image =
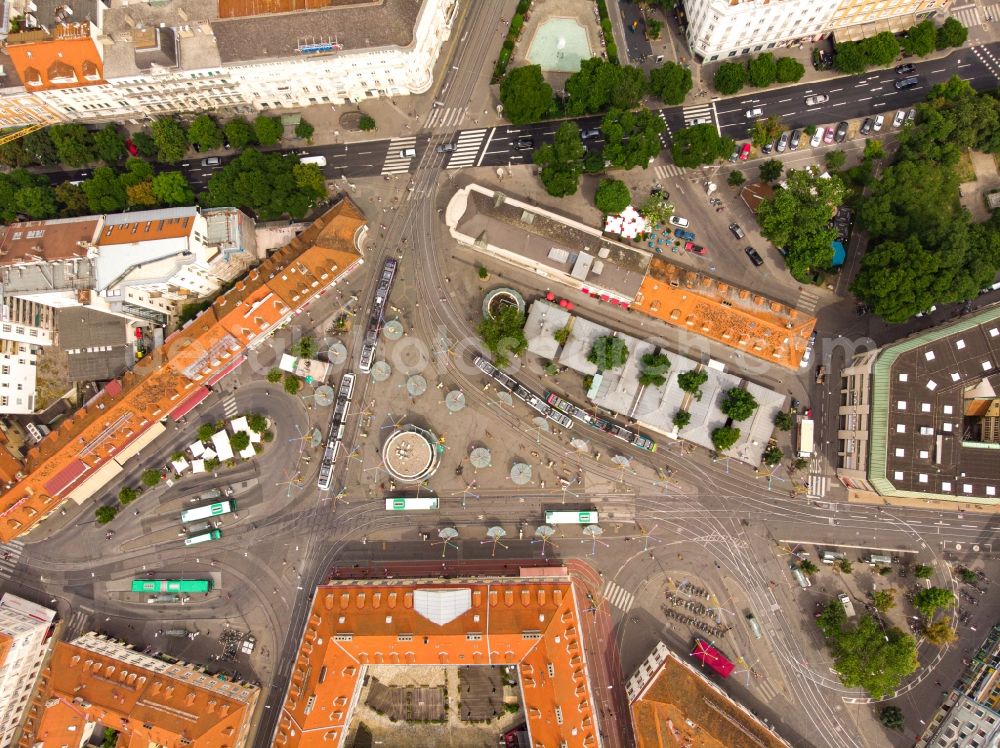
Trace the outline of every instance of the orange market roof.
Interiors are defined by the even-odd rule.
[[[90,34],[89,22],[75,24],[59,24],[53,34],[33,38],[43,32],[31,32],[10,35],[7,51],[26,91],[39,91],[72,88],[103,83],[103,61]]]
[[[791,307],[748,290],[736,287],[699,272],[670,263],[659,257],[653,257],[632,307],[662,321],[707,337],[760,359],[797,370],[816,322],[815,318],[799,312]]]
[[[0,265],[11,265],[20,263],[47,262],[77,258],[86,258],[88,250],[85,245],[92,243],[100,219],[93,217],[40,221],[16,222],[0,229]]]
[[[549,747],[600,746],[589,683],[573,582],[566,576],[454,580],[395,580],[333,583],[318,587],[295,661],[273,745],[280,748],[341,745],[350,724],[352,707],[362,685],[367,664],[518,666],[522,700],[533,745]]]
[[[66,499],[71,488],[90,477],[157,421],[163,420],[214,375],[232,364],[248,345],[268,334],[294,311],[307,305],[315,296],[358,265],[366,224],[362,212],[346,198],[324,214],[286,246],[264,261],[188,325],[167,338],[164,345],[136,363],[136,367],[65,420],[27,455],[28,476],[0,496],[0,542],[6,542],[27,532]],[[290,282],[275,280],[287,275],[295,276],[294,291],[289,292]]]
[[[137,242],[184,237],[189,236],[194,229],[196,210],[190,208],[190,215],[185,215],[159,219],[132,221],[127,220],[127,214],[119,214],[114,222],[107,219],[96,242],[100,246],[132,244]]]

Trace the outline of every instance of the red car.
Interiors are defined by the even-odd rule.
[[[751,144],[747,143],[742,146],[739,157],[740,161],[745,161],[748,159],[751,149]]]
[[[125,145],[129,153],[133,156],[138,156],[138,150],[131,138],[130,138],[125,141]]]
[[[685,250],[701,256],[707,255],[707,249],[700,245],[695,244],[692,242],[687,242],[684,247]]]

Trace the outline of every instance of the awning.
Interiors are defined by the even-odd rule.
[[[114,456],[114,460],[120,464],[122,464],[132,457],[136,455],[145,447],[166,431],[166,427],[160,422],[156,421],[134,439]]]
[[[181,403],[177,408],[170,412],[169,416],[173,421],[178,421],[196,407],[205,399],[206,399],[211,392],[204,385],[196,389],[194,393]]]
[[[228,374],[234,370],[246,360],[246,355],[240,355],[235,360],[222,370],[214,375],[207,381],[206,386],[211,386],[215,384]]]
[[[123,471],[122,466],[114,460],[109,460],[78,485],[68,494],[68,498],[79,504],[92,496],[104,487],[117,475]]]

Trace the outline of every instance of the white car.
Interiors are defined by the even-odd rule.
[[[806,97],[805,102],[806,106],[813,106],[827,102],[829,100],[829,96],[824,94],[817,94]]]
[[[822,143],[825,132],[825,127],[818,127],[816,131],[812,137],[810,143],[811,147],[818,147]]]
[[[895,115],[892,124],[893,128],[897,128],[901,127],[904,122],[907,113],[903,110],[899,110]]]
[[[678,216],[674,215],[669,218],[669,223],[675,226],[682,228],[688,228],[690,223],[688,219]]]
[[[877,114],[874,120],[873,129],[876,133],[881,130],[884,124],[885,119],[882,114]]]
[[[745,113],[745,117],[749,120],[758,118],[762,116],[763,112],[761,108],[756,107],[749,110]]]

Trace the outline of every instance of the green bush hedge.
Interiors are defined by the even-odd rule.
[[[524,18],[531,5],[531,0],[520,0],[515,13],[510,22],[508,33],[502,46],[490,84],[498,84],[506,73],[515,44],[523,28]]]

